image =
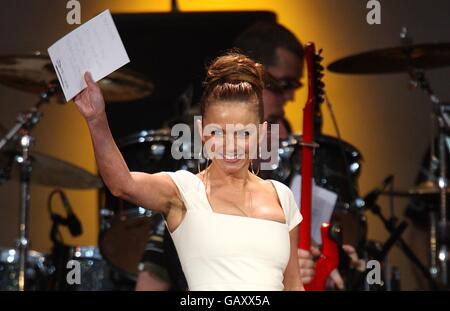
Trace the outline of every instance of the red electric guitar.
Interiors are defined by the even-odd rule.
[[[316,113],[320,112],[319,106],[323,100],[324,94],[323,89],[324,83],[321,81],[323,68],[320,64],[321,59],[320,52],[316,54],[314,43],[309,42],[305,46],[305,54],[308,76],[308,98],[305,106],[303,110],[303,140],[301,144],[302,151],[301,156],[301,201],[300,203],[303,220],[300,225],[299,236],[299,248],[310,251],[311,243],[311,220],[312,198],[313,166],[313,154],[314,148],[318,147],[314,140],[314,117]],[[321,255],[316,262],[315,267],[315,277],[310,283],[304,284],[305,290],[316,291],[320,291],[325,290],[325,282],[332,271],[337,268],[339,261],[339,257],[338,246],[334,236],[333,236],[339,229],[324,223],[321,228],[322,246]]]

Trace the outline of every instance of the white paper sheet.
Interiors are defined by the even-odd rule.
[[[66,35],[48,48],[48,52],[58,77],[61,86],[67,101],[71,99],[87,86],[83,77],[85,72],[89,71],[96,82],[129,62],[129,58],[120,37],[109,10],[106,10]]]
[[[337,194],[333,192],[318,186],[313,182],[312,195],[311,227],[311,236],[314,241],[319,245],[322,243],[320,230],[322,223],[329,223],[336,203],[337,198]],[[290,187],[294,195],[295,201],[300,208],[301,188],[301,177],[298,173],[292,179]]]

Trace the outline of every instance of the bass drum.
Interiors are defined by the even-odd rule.
[[[100,212],[101,230],[99,238],[99,244],[103,257],[119,271],[131,280],[135,280],[138,273],[139,264],[146,249],[150,238],[156,227],[160,222],[158,214],[115,197],[106,189],[104,207]],[[173,171],[186,168],[186,161],[174,159],[171,154],[171,149],[175,139],[170,134],[169,129],[142,131],[119,140],[117,144],[130,170],[149,173],[154,173],[162,171]]]
[[[337,199],[331,221],[340,223],[343,229],[343,242],[358,247],[362,247],[366,238],[366,220],[360,204],[358,181],[361,169],[362,155],[355,147],[348,143],[331,136],[321,135],[316,138],[319,148],[315,149],[314,158],[314,180],[316,185],[333,192],[337,194]],[[288,139],[280,142],[278,157],[278,166],[263,177],[279,180],[290,187],[294,177],[301,173],[301,148],[300,144],[302,140],[302,135],[293,135]]]

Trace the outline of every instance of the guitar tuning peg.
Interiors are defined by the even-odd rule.
[[[317,103],[321,103],[325,100],[324,99],[323,95],[320,95],[316,97],[316,99]]]
[[[318,62],[318,63],[322,61],[323,59],[323,58],[320,54],[316,54],[315,57],[316,62]]]

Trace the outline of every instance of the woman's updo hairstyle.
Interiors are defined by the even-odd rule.
[[[208,67],[206,77],[203,84],[204,88],[203,94],[201,100],[201,113],[203,118],[205,118],[205,114],[210,104],[219,101],[236,101],[252,103],[257,105],[259,121],[263,123],[264,115],[264,108],[262,96],[262,92],[264,87],[264,71],[263,66],[244,55],[236,52],[228,52],[228,53],[215,59]]]

